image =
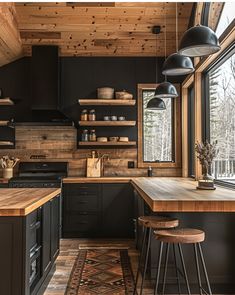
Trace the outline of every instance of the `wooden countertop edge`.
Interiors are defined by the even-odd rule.
[[[68,177],[63,179],[63,183],[83,183],[128,183],[132,180],[131,179],[130,177],[108,177],[94,178],[90,177],[90,178]]]
[[[151,209],[152,211],[154,207],[154,202],[148,194],[147,194],[140,188],[139,187],[136,183],[131,180],[131,183],[134,188],[141,196],[149,206]]]
[[[0,209],[0,216],[25,216],[29,214],[52,199],[57,195],[61,193],[61,189],[59,188],[54,191],[48,194],[37,201],[36,201],[31,204],[29,204],[26,208],[22,208],[16,209],[18,208],[8,209]]]

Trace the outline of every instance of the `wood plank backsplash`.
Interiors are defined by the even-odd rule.
[[[0,150],[0,156],[6,155],[18,157],[22,161],[68,161],[69,165],[69,176],[86,176],[86,159],[91,153],[91,149],[77,149],[77,129],[71,126],[16,126],[16,149],[4,149]],[[109,154],[109,160],[105,160],[104,165],[104,176],[146,176],[147,172],[146,168],[140,168],[128,169],[128,161],[134,161],[136,168],[137,166],[137,148],[117,149],[95,149],[101,154]],[[153,169],[153,175],[158,176],[181,176],[182,172],[181,168],[159,168],[157,169]],[[45,159],[35,159],[31,156],[45,156]]]

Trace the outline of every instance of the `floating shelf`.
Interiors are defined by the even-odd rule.
[[[14,144],[14,142],[8,141],[0,141],[0,146],[13,146]]]
[[[0,101],[0,105],[14,105],[14,102],[9,98],[1,98]]]
[[[81,146],[134,146],[136,145],[136,141],[120,142],[109,142],[111,141],[105,142],[80,142],[82,141],[78,142],[78,145]]]
[[[6,121],[2,120],[0,120],[0,121],[0,126],[5,126],[3,127],[7,126],[9,126],[7,125],[11,122],[7,120]]]
[[[134,106],[136,104],[136,100],[129,100],[111,99],[79,99],[78,102],[81,105],[102,105],[125,106]]]
[[[79,125],[82,126],[134,126],[136,125],[136,121],[79,121]]]

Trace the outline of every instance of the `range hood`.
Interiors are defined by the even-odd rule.
[[[60,87],[60,72],[58,50],[58,46],[32,46],[31,71],[31,82],[32,104],[31,108],[32,110],[32,122],[66,122],[70,120],[59,110],[60,104],[60,95],[59,91]]]

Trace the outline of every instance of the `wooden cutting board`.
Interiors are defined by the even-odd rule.
[[[101,161],[96,158],[87,158],[87,177],[101,177]]]

